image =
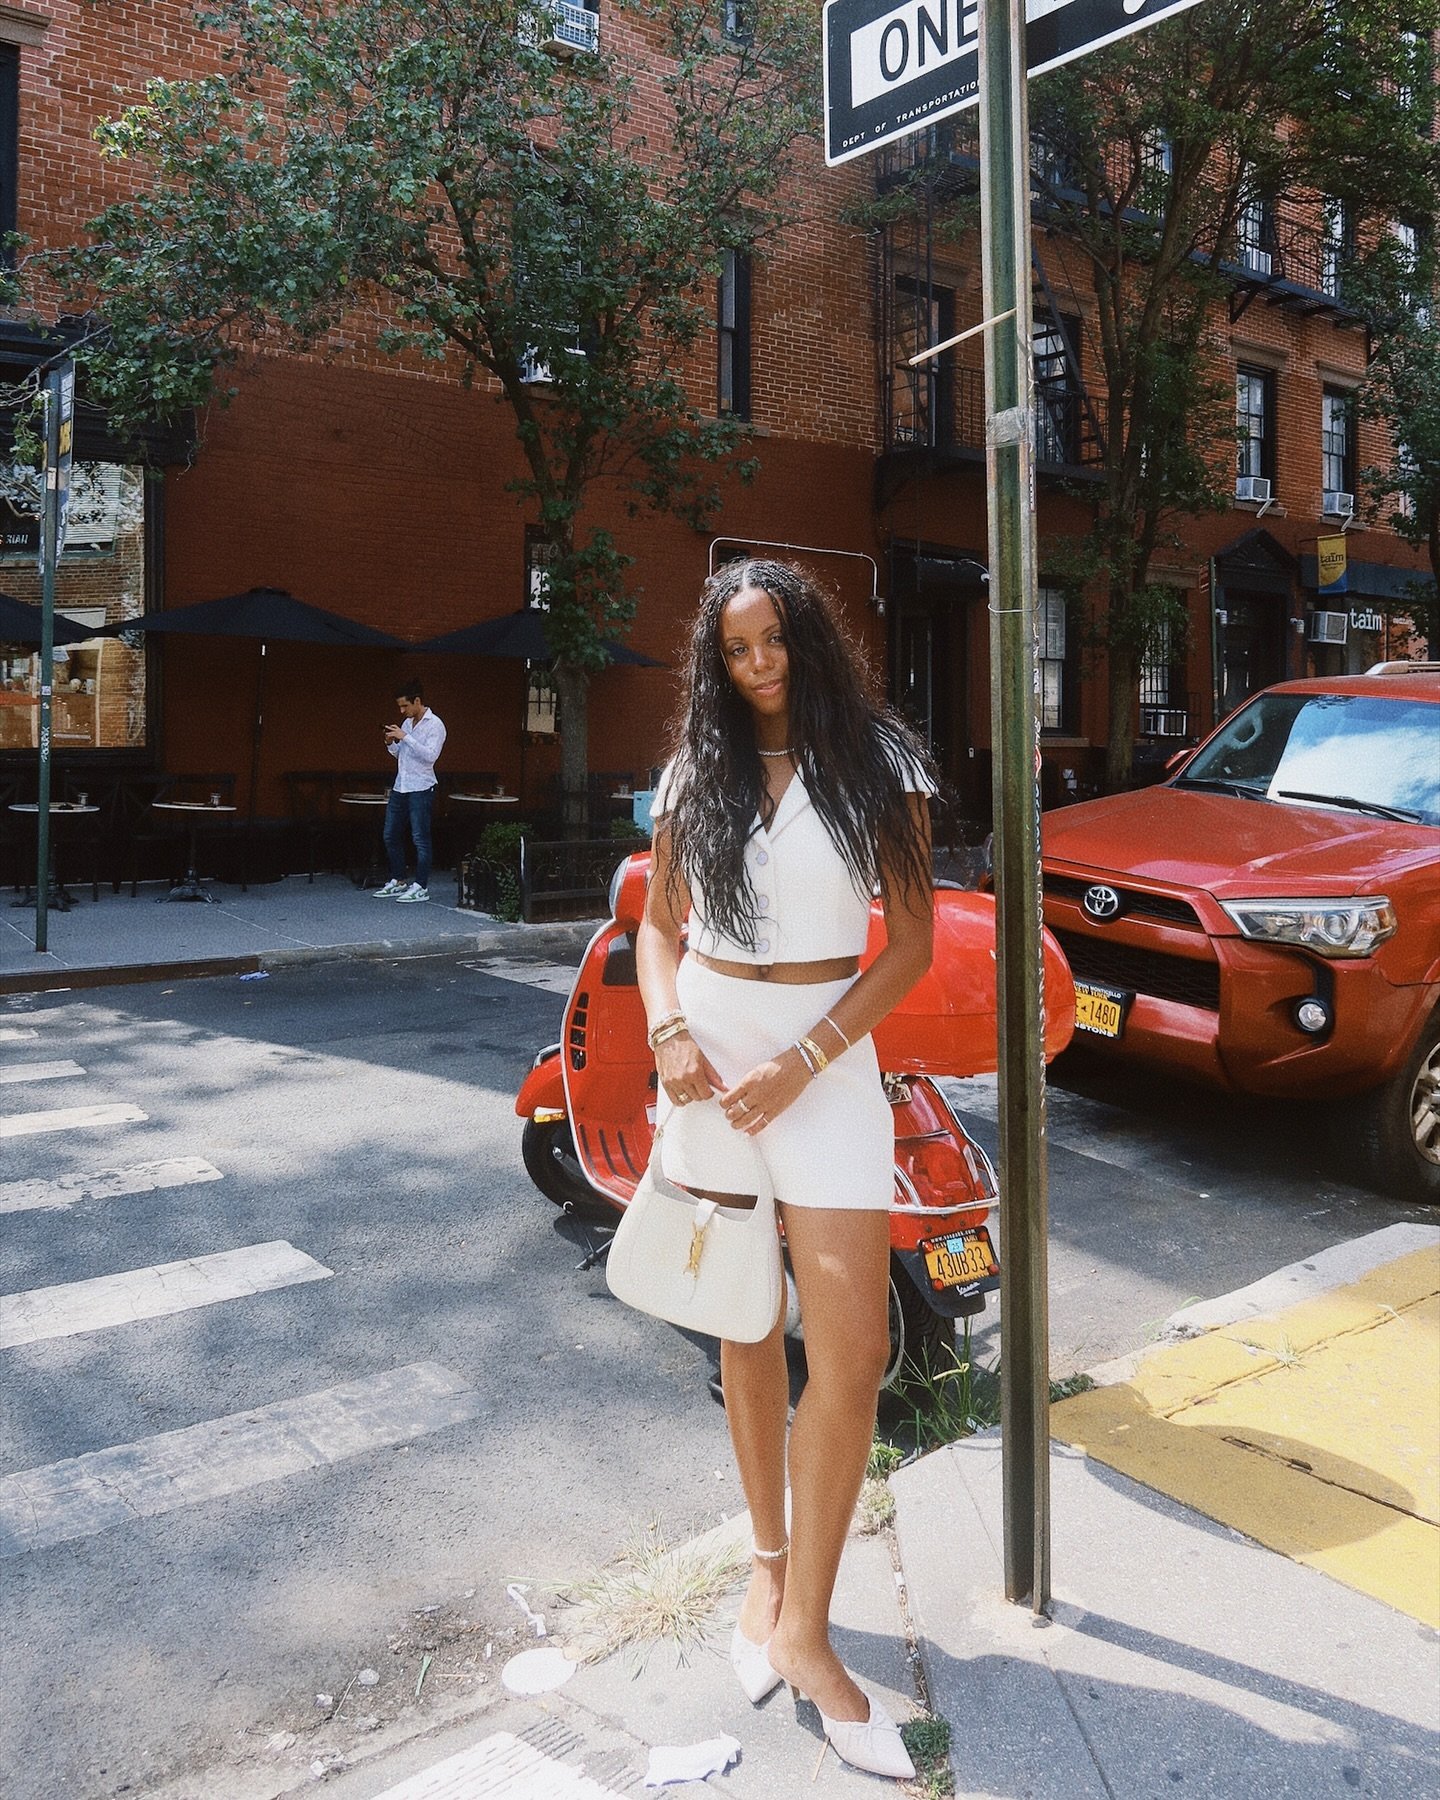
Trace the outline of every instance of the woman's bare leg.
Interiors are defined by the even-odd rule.
[[[793,1420],[790,1437],[791,1549],[782,1606],[770,1649],[771,1664],[834,1720],[866,1719],[869,1703],[841,1664],[829,1641],[829,1613],[834,1584],[872,1444],[878,1387],[888,1356],[887,1303],[889,1224],[886,1212],[784,1207],[784,1223],[803,1316],[808,1379]]]
[[[758,1343],[721,1342],[721,1376],[728,1426],[752,1523],[754,1543],[761,1549],[777,1549],[786,1543],[785,1494],[785,1434],[789,1394],[789,1377],[784,1347],[782,1314],[769,1336]],[[753,1643],[767,1643],[778,1618],[786,1580],[788,1558],[756,1559],[738,1619],[742,1633]]]

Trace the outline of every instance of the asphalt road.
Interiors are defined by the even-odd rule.
[[[0,1529],[0,1761],[7,1800],[113,1795],[296,1728],[365,1665],[381,1672],[374,1708],[434,1652],[432,1683],[474,1680],[528,1629],[506,1586],[524,1581],[536,1606],[655,1522],[677,1540],[740,1508],[721,1412],[708,1395],[709,1347],[622,1310],[521,1168],[512,1098],[534,1049],[554,1036],[562,1002],[543,966],[508,973],[450,959],[336,964],[271,976],[44,996],[0,1006],[0,1294],[12,1296],[206,1257],[203,1278],[284,1283],[148,1318],[129,1314],[179,1302],[174,1272],[32,1308],[0,1348],[0,1479],[40,1470],[36,1521],[53,1539],[37,1549]],[[1050,1096],[1052,1366],[1060,1373],[1138,1347],[1176,1305],[1234,1287],[1330,1243],[1418,1214],[1340,1181],[1311,1117],[1068,1069]],[[159,1164],[178,1185],[89,1195],[75,1178]],[[20,1133],[17,1118],[98,1106],[141,1115]],[[993,1145],[994,1083],[960,1085],[980,1139]],[[979,1337],[982,1357],[999,1353],[993,1309]]]

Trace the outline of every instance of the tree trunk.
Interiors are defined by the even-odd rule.
[[[565,837],[584,838],[588,827],[588,699],[589,673],[582,668],[566,664],[557,664],[554,671],[559,706],[561,743],[562,828]]]
[[[1119,792],[1131,783],[1133,769],[1133,736],[1132,714],[1136,692],[1137,670],[1135,653],[1130,646],[1113,642],[1108,647],[1109,732],[1106,755],[1105,779],[1107,791]]]

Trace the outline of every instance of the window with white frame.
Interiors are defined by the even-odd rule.
[[[1274,477],[1273,409],[1273,374],[1267,370],[1239,366],[1237,370],[1236,399],[1237,459],[1237,477]]]
[[[1256,274],[1269,275],[1272,271],[1272,256],[1275,240],[1274,208],[1271,198],[1253,190],[1241,205],[1236,224],[1237,258],[1241,265]]]
[[[1354,495],[1354,413],[1352,395],[1342,390],[1325,388],[1322,395],[1322,487],[1327,492],[1341,491]]]
[[[1064,590],[1051,587],[1040,587],[1037,593],[1036,628],[1036,649],[1039,686],[1040,724],[1042,730],[1063,731],[1066,721],[1067,606]]]
[[[1342,199],[1332,197],[1325,200],[1321,249],[1320,287],[1323,292],[1335,298],[1341,297],[1345,265],[1353,252],[1348,209]]]

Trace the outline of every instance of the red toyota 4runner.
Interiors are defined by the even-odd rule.
[[[1371,1178],[1401,1197],[1440,1204],[1440,665],[1390,664],[1362,676],[1296,680],[1265,690],[1224,721],[1164,784],[1047,813],[1043,822],[1044,912],[1077,978],[1076,1040],[1219,1087],[1253,1094],[1343,1100],[1346,1132]]]

